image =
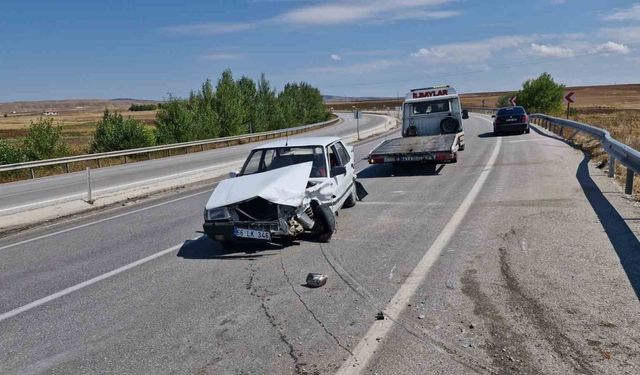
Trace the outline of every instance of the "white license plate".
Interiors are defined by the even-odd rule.
[[[234,228],[233,233],[235,237],[253,239],[263,240],[270,241],[271,237],[270,232],[266,231],[262,231],[249,229],[239,228]]]
[[[514,118],[509,118],[505,120],[507,121],[505,122],[515,122],[518,120]]]

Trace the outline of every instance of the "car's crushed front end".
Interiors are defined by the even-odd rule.
[[[305,163],[257,174],[244,176],[222,181],[214,191],[205,208],[203,229],[210,239],[226,243],[248,241],[259,241],[268,242],[283,238],[294,238],[305,232],[320,233],[333,233],[335,226],[335,220],[329,203],[335,190],[331,180],[327,180],[323,183],[313,185],[308,183],[312,163]]]

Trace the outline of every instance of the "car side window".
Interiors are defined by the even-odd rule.
[[[262,149],[257,151],[254,151],[250,156],[247,161],[243,171],[242,170],[242,175],[248,175],[256,173],[260,171],[260,165],[263,153]]]
[[[340,158],[341,163],[339,163],[343,166],[346,166],[351,160],[349,153],[341,142],[336,142],[335,145],[337,151]]]
[[[336,151],[335,146],[332,145],[327,148],[327,150],[329,158],[330,168],[336,167],[341,165],[337,150]]]

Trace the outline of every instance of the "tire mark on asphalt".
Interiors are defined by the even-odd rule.
[[[499,374],[497,370],[488,365],[486,361],[464,352],[459,351],[456,344],[450,342],[440,337],[431,330],[424,327],[418,327],[412,322],[402,318],[395,319],[385,315],[385,319],[388,319],[415,338],[423,345],[451,358],[452,360],[477,373]],[[346,270],[339,263],[328,250],[326,251],[320,243],[320,248],[324,258],[329,265],[342,281],[357,295],[363,299],[365,303],[380,313],[384,310],[383,304],[378,303],[372,295]],[[357,358],[354,357],[357,364]]]
[[[474,305],[473,313],[483,319],[489,328],[489,336],[487,340],[486,350],[487,354],[492,360],[493,365],[499,370],[498,373],[507,375],[515,373],[536,374],[543,374],[543,372],[535,366],[531,355],[524,344],[527,340],[526,337],[512,330],[509,325],[494,304],[490,303],[490,298],[481,289],[476,277],[477,270],[473,269],[468,269],[464,273],[460,280],[462,285],[462,291],[466,296],[470,298]],[[522,369],[516,366],[515,360],[520,360],[522,364],[527,365],[527,371],[522,371]],[[511,354],[516,357],[514,361]]]
[[[306,303],[298,292],[294,287],[287,273],[282,256],[280,258],[280,262],[283,273],[291,289],[298,299],[316,322],[321,326],[326,333],[328,335],[335,341],[337,345],[346,351],[352,356],[354,356],[353,352],[349,348],[342,344],[336,335],[329,331],[325,324],[320,320],[312,310]],[[356,360],[357,363],[357,357]]]
[[[277,322],[274,315],[270,313],[266,305],[264,297],[259,294],[257,288],[254,284],[255,274],[256,276],[256,270],[253,263],[250,264],[250,276],[245,288],[249,290],[250,294],[260,300],[261,304],[261,308],[265,316],[271,325],[278,334],[280,339],[288,348],[288,355],[293,359],[295,374],[306,374],[306,371],[303,370],[302,365],[299,361],[299,357],[293,345],[287,338],[280,326]]]
[[[532,297],[528,295],[520,284],[508,261],[508,255],[506,247],[499,247],[500,268],[501,273],[506,283],[510,301],[514,306],[518,306],[530,320],[543,339],[549,343],[554,352],[558,354],[559,358],[563,359],[578,372],[584,374],[594,374],[596,372],[587,358],[576,346],[572,340],[560,330],[560,328],[549,319],[546,318],[546,312],[542,304]],[[516,233],[513,228],[509,233],[505,234],[504,238],[508,240],[514,237]]]

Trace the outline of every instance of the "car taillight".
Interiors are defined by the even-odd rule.
[[[526,115],[524,115],[520,117],[520,121],[524,122],[525,123],[529,122],[528,121],[528,116]]]
[[[504,118],[498,117],[496,117],[495,122],[495,124],[501,124],[503,119]]]
[[[438,161],[445,161],[453,159],[453,153],[449,152],[437,152],[435,156],[435,160]]]
[[[383,157],[377,156],[379,157],[373,157],[369,158],[369,163],[372,164],[384,163],[384,157]]]

